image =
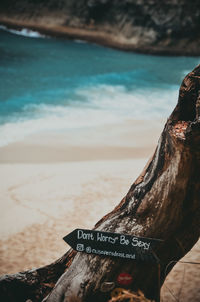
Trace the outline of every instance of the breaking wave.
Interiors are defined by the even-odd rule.
[[[12,29],[5,27],[7,26],[1,25],[0,24],[0,29],[14,34],[23,36],[33,38],[42,38],[46,37],[45,35],[38,33],[40,32],[35,31],[25,28],[24,28],[20,30]]]
[[[10,143],[21,140],[32,134],[43,131],[56,131],[89,127],[92,127],[109,124],[120,123],[127,120],[142,120],[146,119],[150,120],[155,119],[167,118],[177,101],[177,89],[158,90],[146,91],[138,90],[137,92],[129,91],[124,86],[99,85],[95,87],[79,88],[76,92],[76,102],[66,103],[66,105],[50,105],[44,104],[24,105],[23,114],[20,119],[14,117],[8,122],[0,126],[0,146],[4,146]]]

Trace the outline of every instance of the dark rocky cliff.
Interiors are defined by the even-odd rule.
[[[142,52],[169,54],[196,55],[200,55],[200,0],[194,0],[192,1],[184,0],[100,0],[20,0],[16,1],[12,0],[1,0],[0,5],[0,23],[12,26],[26,26],[48,32],[53,34],[85,39],[128,50],[134,50]]]

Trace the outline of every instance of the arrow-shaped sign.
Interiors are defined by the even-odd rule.
[[[149,261],[158,262],[158,258],[153,251],[153,248],[159,243],[163,240],[143,237],[140,237],[115,233],[98,231],[83,229],[76,229],[63,238],[73,249],[79,252],[85,252],[89,254],[94,254],[102,256],[110,256],[139,261]]]

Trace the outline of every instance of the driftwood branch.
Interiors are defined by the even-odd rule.
[[[158,295],[159,286],[163,284],[166,276],[165,272],[168,262],[178,260],[189,251],[199,238],[200,232],[199,222],[200,218],[200,86],[200,64],[190,73],[184,79],[181,86],[177,105],[168,120],[160,137],[156,151],[142,173],[131,187],[127,194],[113,211],[102,218],[95,226],[95,230],[107,231],[139,236],[163,239],[163,242],[154,250],[160,261],[160,275],[158,281],[158,268],[155,264],[139,263],[135,261],[77,253],[71,250],[56,262],[46,267],[14,275],[3,276],[0,280],[0,301],[25,301],[29,299],[33,301],[40,301],[46,296],[45,301],[52,302],[63,301],[70,302],[73,296],[79,297],[80,301],[93,302],[100,302],[109,301],[110,292],[105,293],[100,290],[103,282],[116,282],[117,276],[122,272],[129,273],[133,278],[133,282],[129,288],[133,291],[141,290],[148,298],[159,300]]]

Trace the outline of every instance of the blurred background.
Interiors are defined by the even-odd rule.
[[[152,1],[134,0],[118,1],[104,0],[76,1],[70,0],[6,1],[2,0],[0,4],[0,182],[1,197],[0,202],[0,274],[11,273],[50,263],[65,253],[68,248],[61,238],[77,227],[92,228],[96,221],[118,204],[142,169],[156,147],[158,139],[167,118],[177,103],[179,87],[185,75],[200,63],[200,14],[199,1],[189,2],[185,0]],[[173,294],[184,302],[200,300],[200,294],[198,284],[200,273],[198,267],[180,264],[173,269],[165,283],[173,293],[163,287],[163,301],[176,301]],[[199,242],[186,257],[186,260],[199,261]]]

